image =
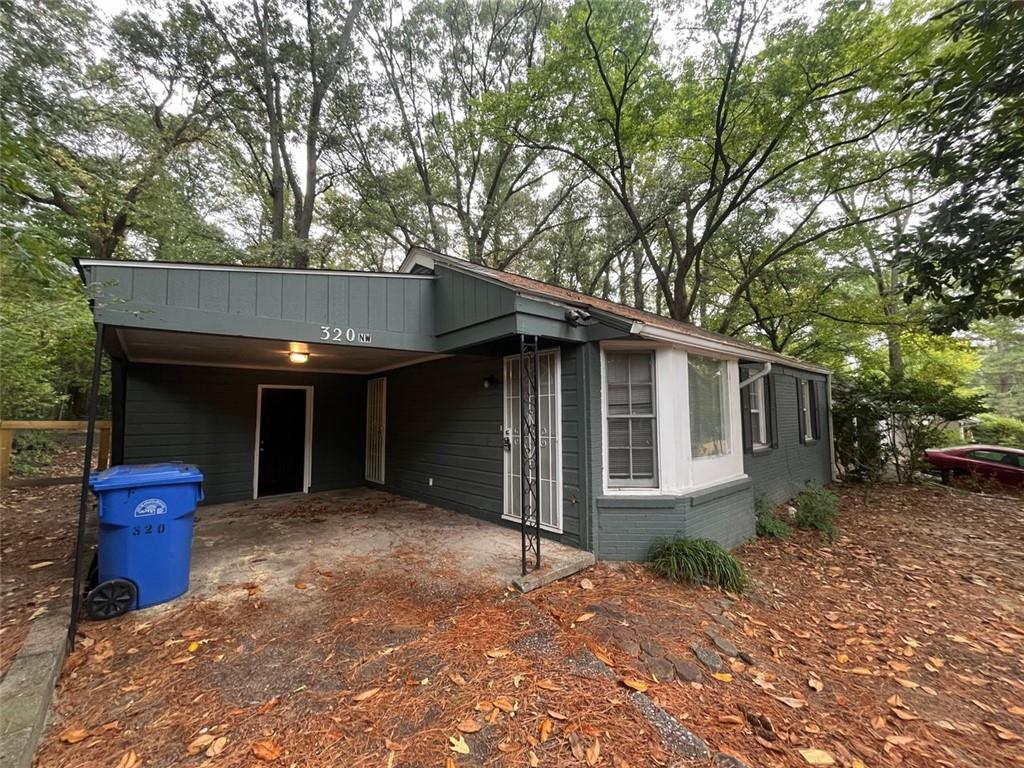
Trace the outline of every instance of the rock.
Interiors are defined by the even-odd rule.
[[[724,666],[723,659],[715,652],[698,643],[692,643],[691,649],[700,662],[706,666],[711,672],[715,673],[720,672]]]
[[[724,753],[717,753],[714,758],[713,762],[714,768],[749,768],[746,764],[735,756]]]
[[[733,643],[726,638],[720,635],[715,629],[709,627],[705,629],[705,634],[726,656],[733,657],[738,657],[739,651]]]
[[[631,638],[616,638],[616,643],[621,650],[628,655],[634,658],[640,657],[641,650],[640,646],[636,641]]]
[[[700,682],[703,678],[703,673],[700,667],[692,661],[675,656],[670,655],[665,658],[672,664],[676,675],[682,682]]]
[[[736,626],[734,622],[727,616],[723,615],[718,615],[713,618],[717,623],[726,628],[731,630],[735,630]]]
[[[675,672],[674,665],[666,659],[662,657],[649,657],[646,658],[646,667],[650,674],[659,681],[664,682],[671,682],[675,676]]]
[[[745,651],[739,651],[738,658],[750,666],[756,666],[756,663],[752,655]]]
[[[706,743],[698,736],[687,729],[675,718],[656,704],[644,694],[635,692],[629,696],[633,706],[655,729],[661,738],[664,748],[675,755],[691,760],[707,760],[710,756],[710,751]]]
[[[642,650],[649,655],[653,657],[662,657],[666,654],[666,650],[658,643],[648,638],[641,638],[639,643]]]

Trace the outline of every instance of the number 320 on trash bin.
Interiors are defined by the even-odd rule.
[[[166,528],[165,524],[161,523],[156,525],[150,524],[139,526],[133,526],[132,531],[132,535],[135,536],[157,534],[162,534],[165,532]]]

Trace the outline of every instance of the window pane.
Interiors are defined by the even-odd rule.
[[[605,399],[607,411],[608,468],[610,480],[617,480],[626,485],[653,485],[656,478],[654,359],[653,352],[646,351],[634,353],[610,353],[606,355]]]
[[[726,362],[690,354],[688,358],[689,404],[692,455],[696,458],[721,455],[728,452],[726,397],[727,367]]]

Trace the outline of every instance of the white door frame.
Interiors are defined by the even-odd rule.
[[[264,389],[300,389],[306,391],[305,416],[304,463],[303,486],[302,493],[308,493],[311,485],[312,454],[313,412],[314,386],[310,385],[258,384],[257,389],[256,420],[254,452],[253,479],[253,499],[258,498],[259,473],[262,399]]]
[[[538,351],[538,356],[551,356],[553,365],[553,381],[556,439],[557,447],[555,459],[555,514],[556,526],[541,523],[542,529],[555,533],[563,534],[563,501],[562,456],[563,450],[561,428],[562,412],[560,348],[555,348]],[[521,518],[510,514],[511,502],[508,492],[508,481],[511,470],[511,450],[503,450],[503,473],[502,480],[503,496],[502,519],[519,523]],[[505,374],[508,361],[514,359],[518,361],[520,356],[513,354],[504,357],[502,361],[502,415],[502,431],[503,437],[508,426],[505,422],[509,381]]]
[[[368,380],[367,385],[366,434],[364,477],[369,482],[383,485],[385,481],[386,463],[386,435],[387,413],[387,377],[383,376]],[[371,477],[371,411],[370,407],[371,387],[376,382],[380,382],[380,434],[379,438],[380,448],[380,477]]]

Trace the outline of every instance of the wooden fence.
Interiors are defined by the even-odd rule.
[[[81,476],[61,477],[44,477],[10,480],[10,464],[15,432],[25,430],[62,431],[84,431],[88,429],[88,421],[33,420],[21,421],[0,421],[0,486],[7,487],[29,485],[45,485],[78,482]],[[109,466],[111,443],[111,422],[107,420],[96,420],[95,427],[98,434],[97,467],[102,470]]]

